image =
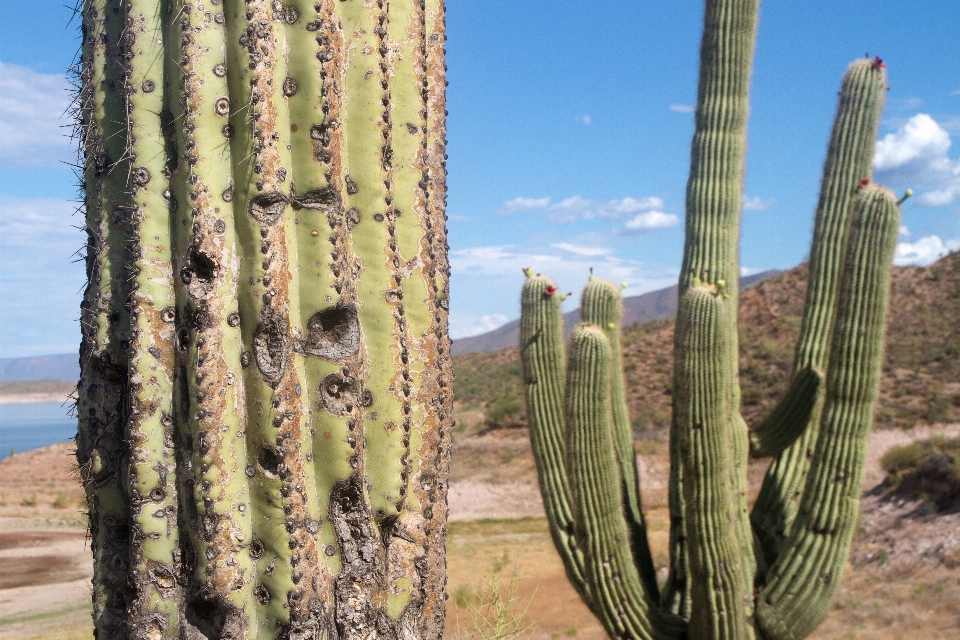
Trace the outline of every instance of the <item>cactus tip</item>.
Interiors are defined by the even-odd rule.
[[[524,267],[523,270],[524,275],[528,278],[532,277],[533,275],[532,267]]]
[[[904,192],[904,195],[897,201],[897,205],[901,205],[902,203],[913,195],[913,190],[909,188]]]

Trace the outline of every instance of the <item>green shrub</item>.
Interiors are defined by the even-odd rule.
[[[502,425],[506,422],[508,418],[515,416],[521,412],[523,408],[519,396],[512,396],[497,398],[487,411],[487,420],[490,425]]]
[[[881,464],[888,474],[885,484],[890,492],[914,499],[921,499],[940,510],[947,509],[960,505],[960,437],[951,438],[935,437],[928,440],[920,441],[901,447],[893,447],[885,453],[881,460]]]
[[[951,403],[949,398],[945,397],[938,390],[928,402],[927,409],[927,418],[930,424],[934,424],[947,422],[949,417]]]

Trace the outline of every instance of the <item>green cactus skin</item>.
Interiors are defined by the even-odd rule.
[[[854,61],[847,69],[841,87],[839,101],[824,168],[814,228],[814,239],[810,254],[807,298],[794,363],[794,385],[803,384],[798,376],[801,370],[810,368],[825,372],[827,366],[850,219],[851,204],[862,179],[872,176],[872,160],[886,88],[886,68],[869,60]],[[809,425],[800,439],[775,458],[767,473],[751,517],[767,562],[773,562],[793,521],[809,467],[809,455],[816,444],[822,405],[818,404],[810,416]],[[777,407],[773,413],[783,413],[782,407]],[[784,402],[794,394],[792,388]]]
[[[636,466],[631,424],[626,399],[620,339],[622,324],[622,312],[621,288],[608,281],[591,277],[583,291],[581,299],[581,317],[584,322],[599,327],[603,330],[611,349],[611,396],[613,437],[622,484],[624,511],[630,530],[634,557],[638,563],[638,569],[647,592],[655,601],[659,601],[659,589],[656,579],[656,573],[648,543],[647,529],[640,498],[639,479]]]
[[[525,397],[532,448],[537,462],[538,480],[554,544],[563,562],[568,579],[594,613],[599,614],[585,576],[584,557],[574,534],[574,519],[566,463],[566,427],[564,418],[563,395],[566,384],[561,301],[551,278],[528,271],[521,295],[520,345]]]
[[[77,456],[88,497],[94,564],[94,625],[97,638],[365,638],[371,628],[391,637],[440,637],[444,618],[446,502],[453,380],[447,334],[449,264],[446,258],[444,11],[442,0],[387,3],[276,1],[93,0],[84,4],[79,129],[83,142],[88,284],[83,303]]]
[[[731,379],[725,358],[729,340],[725,305],[714,286],[694,286],[687,289],[678,305],[677,334],[683,337],[677,341],[676,362],[674,377],[676,448],[682,463],[684,517],[690,573],[690,612],[688,633],[691,638],[745,639],[754,637],[750,618],[752,614],[752,580],[741,574],[740,544],[735,526],[738,501],[736,480],[731,475],[733,449],[731,445],[734,425],[730,417]]]
[[[677,617],[659,609],[655,592],[649,592],[641,577],[631,551],[632,535],[623,516],[622,483],[614,440],[611,372],[612,358],[610,345],[603,330],[595,326],[581,323],[572,333],[564,407],[568,448],[566,461],[573,500],[574,532],[585,559],[584,571],[605,627],[613,637],[680,638],[684,627]]]
[[[899,225],[899,203],[893,194],[862,179],[868,177],[885,87],[885,67],[879,60],[854,62],[845,76],[825,167],[811,256],[811,281],[790,389],[776,409],[751,431],[740,415],[737,334],[737,246],[746,132],[747,97],[757,9],[755,0],[707,0],[695,137],[687,199],[687,230],[675,338],[670,486],[671,548],[668,580],[658,595],[643,520],[625,405],[619,341],[621,304],[616,286],[591,278],[583,294],[580,323],[572,335],[568,363],[564,363],[560,306],[552,280],[528,270],[521,301],[521,353],[532,446],[551,532],[572,583],[612,637],[797,640],[809,635],[823,619],[836,592],[857,518],[866,443],[877,393],[892,259]],[[747,510],[746,463],[749,457],[776,456],[751,514]]]

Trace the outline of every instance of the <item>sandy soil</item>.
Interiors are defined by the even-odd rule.
[[[38,633],[76,626],[82,629],[89,611],[89,554],[81,512],[82,494],[72,470],[74,445],[65,443],[17,455],[0,462],[0,639],[33,637]],[[871,435],[864,488],[862,531],[855,542],[851,562],[854,569],[868,572],[851,575],[850,581],[879,575],[895,584],[912,584],[914,592],[928,588],[912,577],[921,571],[932,594],[950,581],[960,566],[960,514],[922,516],[916,504],[890,502],[870,493],[885,477],[878,460],[888,448],[937,433],[960,435],[960,424],[948,427],[878,432]],[[544,517],[525,431],[513,430],[461,439],[455,447],[449,497],[451,528],[451,564],[458,548],[483,548],[482,538],[455,537],[458,523],[472,528],[474,522]],[[651,523],[651,546],[666,549],[667,526],[666,501],[667,477],[666,442],[644,441],[638,443],[638,459],[645,504]],[[570,608],[578,603],[558,564],[540,585],[544,590],[536,600],[546,606],[548,591]],[[531,544],[525,553],[540,563],[556,560],[544,531],[531,532]],[[839,611],[861,596],[845,580],[837,606]],[[578,638],[592,637],[600,628],[582,621]],[[763,475],[764,464],[751,465],[753,484]],[[817,637],[834,637],[827,622]],[[955,615],[949,607],[943,615]]]

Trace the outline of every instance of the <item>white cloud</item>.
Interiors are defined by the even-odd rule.
[[[671,104],[668,108],[672,111],[680,113],[693,113],[695,110],[695,106],[691,105],[683,104]]]
[[[0,62],[0,166],[17,167],[60,166],[60,162],[71,162],[75,157],[74,146],[70,139],[71,119],[67,112],[71,102],[70,84],[64,76],[38,73],[26,67]]]
[[[450,337],[455,340],[482,334],[496,329],[505,324],[508,320],[507,316],[503,314],[491,314],[489,315],[483,315],[478,318],[461,318],[456,324],[451,324],[450,333]]]
[[[948,154],[951,144],[950,134],[928,115],[920,113],[912,117],[894,133],[888,134],[878,141],[873,162],[878,182],[923,190],[918,199],[919,204],[929,206],[943,206],[960,199],[960,160],[952,160]]]
[[[451,335],[461,338],[488,330],[483,321],[484,316],[490,316],[490,323],[497,321],[497,315],[515,319],[519,314],[519,298],[524,278],[523,269],[530,266],[534,271],[549,274],[563,293],[575,294],[564,304],[567,310],[575,308],[580,290],[589,278],[591,267],[595,275],[618,283],[625,282],[629,285],[623,295],[636,295],[676,284],[677,269],[654,268],[635,260],[622,259],[612,254],[596,255],[582,255],[567,251],[567,247],[523,247],[502,245],[477,247],[451,251],[451,304],[450,317]]]
[[[577,117],[577,121],[584,125],[588,125],[588,126],[592,124],[592,119],[589,114],[585,114]]]
[[[915,242],[901,242],[897,245],[893,263],[898,266],[912,265],[917,266],[926,266],[952,251],[960,250],[960,240],[951,240],[943,241],[938,235],[931,235],[919,239]]]
[[[520,211],[546,208],[551,203],[551,198],[547,197],[540,198],[518,197],[504,203],[499,212],[502,214],[514,213]]]
[[[84,266],[76,254],[85,241],[85,233],[76,227],[83,225],[81,215],[73,215],[77,205],[66,200],[0,196],[0,301],[0,357],[18,357],[75,351],[79,343],[79,332],[76,320],[85,276]]]
[[[676,225],[679,221],[678,216],[671,214],[667,214],[660,211],[650,211],[645,213],[639,214],[632,219],[626,222],[624,226],[626,230],[636,232],[641,232],[668,228]]]
[[[571,222],[579,219],[588,220],[595,219],[618,220],[639,212],[663,208],[663,200],[657,197],[636,198],[630,197],[602,202],[588,200],[577,195],[551,205],[548,210],[550,220],[554,222]]]
[[[773,198],[765,200],[759,196],[747,197],[745,195],[742,206],[743,210],[748,211],[763,211],[769,208],[773,204],[774,200]]]
[[[604,202],[589,200],[579,195],[575,195],[553,204],[550,197],[535,198],[529,197],[517,197],[504,203],[498,211],[502,214],[509,214],[524,211],[542,210],[547,212],[549,221],[566,223],[582,220],[604,219],[609,220],[621,220],[634,214],[663,208],[664,204],[662,199],[657,197],[636,198],[628,197]]]
[[[556,243],[551,245],[551,247],[561,249],[568,252],[583,256],[599,256],[609,254],[612,250],[601,247],[589,247],[576,245],[568,243]]]
[[[745,277],[759,273],[763,271],[763,269],[741,266],[739,270],[741,277]]]

